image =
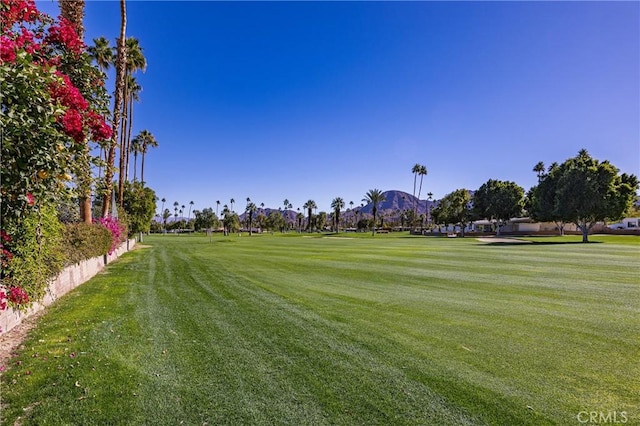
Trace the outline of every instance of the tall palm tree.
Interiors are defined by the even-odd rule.
[[[85,223],[92,223],[91,210],[91,170],[89,156],[89,147],[88,140],[84,140],[83,155],[76,156],[74,163],[81,165],[76,173],[79,204],[79,212],[80,216]],[[62,18],[66,19],[77,33],[79,39],[83,41],[84,33],[84,27],[83,25],[85,2],[84,0],[59,0],[59,4]],[[66,72],[65,68],[73,68],[78,65],[78,60],[76,59],[67,64],[63,64],[60,66],[63,72]],[[79,83],[72,73],[67,72],[70,76],[74,84],[78,87],[85,86],[77,83]],[[88,94],[82,93],[86,96]]]
[[[426,176],[428,172],[427,171],[426,166],[422,165],[421,165],[418,173],[420,176],[420,182],[418,194],[418,198],[417,202],[419,203],[421,192],[423,181],[424,176]]]
[[[142,88],[138,83],[134,76],[128,75],[126,78],[126,82],[125,86],[127,90],[127,97],[126,101],[128,105],[124,114],[127,126],[126,136],[123,130],[122,135],[125,139],[123,145],[126,152],[125,165],[126,172],[125,173],[125,181],[129,181],[129,175],[128,175],[130,160],[129,153],[132,152],[131,147],[131,137],[133,121],[133,102],[140,100],[139,94],[142,90]]]
[[[131,76],[133,72],[146,69],[146,59],[142,53],[142,49],[137,38],[129,37],[125,42],[127,54],[125,66],[125,79],[123,91],[122,119],[118,125],[121,125],[120,154],[120,159],[119,163],[120,167],[119,178],[120,176],[119,186],[120,190],[119,203],[122,207],[123,199],[123,189],[127,166],[128,141],[127,136],[127,123],[131,124],[132,120],[131,112],[127,106],[133,102],[128,84],[129,82],[127,76]]]
[[[126,31],[126,4],[125,0],[120,0],[120,11],[121,17],[120,36],[117,42],[116,65],[116,81],[113,114],[113,131],[107,162],[107,167],[105,173],[105,193],[103,201],[102,216],[106,217],[111,206],[111,200],[113,189],[113,184],[112,180],[114,174],[115,154],[118,138],[118,129],[121,118],[123,100],[126,69],[126,47],[125,43]]]
[[[312,228],[312,211],[317,208],[315,201],[311,200],[309,200],[302,206],[308,210],[308,219],[307,228],[308,232],[311,232]]]
[[[84,29],[83,25],[85,1],[83,0],[59,0],[59,3],[62,17],[69,21],[73,26],[76,31],[80,40],[82,40],[84,36]]]
[[[533,171],[533,172],[537,173],[539,183],[544,175],[545,170],[545,166],[543,162],[541,161],[534,166]]]
[[[428,192],[427,195],[428,204],[427,205],[427,223],[428,227],[429,227],[431,220],[431,212],[430,205],[433,198],[433,196],[432,192]]]
[[[371,203],[373,204],[372,210],[373,218],[373,224],[372,235],[375,235],[376,221],[378,206],[378,204],[385,201],[385,198],[381,190],[377,189],[370,189],[365,195],[364,202]]]
[[[220,202],[218,199],[216,202],[216,216],[218,216],[218,210],[220,203]]]
[[[132,140],[130,147],[130,151],[133,152],[134,158],[134,171],[133,178],[134,182],[136,181],[137,161],[137,157],[139,152],[140,154],[142,147],[142,142],[140,138],[137,137]]]
[[[232,213],[233,211],[233,205],[235,202],[235,201],[232,197],[230,200],[231,210]]]
[[[166,231],[167,225],[167,220],[171,215],[170,210],[168,209],[164,209],[162,215],[163,223],[164,225],[163,230]]]
[[[297,212],[296,217],[298,225],[298,230],[299,234],[301,232],[302,220],[304,219],[304,215],[300,212],[298,210],[298,214]]]
[[[135,137],[134,142],[137,138],[140,148],[139,152],[142,154],[141,163],[141,181],[144,185],[144,171],[145,157],[149,147],[153,148],[158,147],[158,143],[153,134],[147,130],[143,130]]]
[[[335,231],[339,233],[339,223],[340,211],[345,207],[345,203],[343,199],[341,197],[337,197],[332,201],[331,206],[334,211],[334,215]]]
[[[412,196],[413,194],[412,204],[415,204],[415,195],[416,191],[417,175],[419,174],[421,165],[417,163],[412,167],[412,172],[414,176],[413,189]]]
[[[187,221],[188,224],[190,221],[190,217],[192,206],[194,205],[194,201],[190,201],[189,204],[188,223]]]
[[[103,36],[93,39],[94,45],[86,48],[90,58],[94,61],[101,72],[106,75],[106,72],[114,62],[114,53],[112,48],[109,44],[109,40]],[[99,144],[99,157],[101,162],[98,167],[98,178],[100,179],[102,175],[102,161],[104,156],[106,156],[106,152],[108,141],[101,141]]]
[[[163,197],[161,200],[162,203],[161,208],[161,213],[162,211],[164,215],[164,205],[166,201],[166,198]]]
[[[249,235],[252,236],[252,230],[253,216],[257,209],[256,205],[253,203],[249,201],[246,207],[246,213],[248,214],[249,228]]]

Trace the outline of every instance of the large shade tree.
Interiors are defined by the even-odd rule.
[[[553,203],[544,204],[544,208],[550,210],[550,214],[566,222],[572,222],[582,231],[582,242],[588,242],[588,234],[595,224],[600,221],[620,219],[635,200],[639,182],[637,176],[624,173],[620,174],[620,170],[606,160],[601,162],[591,157],[587,151],[583,149],[574,157],[567,160],[540,180],[538,187],[534,192],[535,196],[543,200],[553,199]],[[548,186],[544,184],[547,180],[551,182]]]
[[[524,192],[523,188],[513,182],[496,180],[490,179],[479,188],[474,194],[473,208],[476,217],[483,218],[490,220],[495,220],[497,224],[497,234],[500,235],[501,225],[511,218],[520,216],[522,212],[524,204]]]
[[[469,191],[465,189],[458,189],[446,195],[440,200],[436,209],[436,216],[440,223],[459,225],[461,230],[462,237],[464,237],[464,230],[466,225],[471,221],[472,217],[471,196]]]

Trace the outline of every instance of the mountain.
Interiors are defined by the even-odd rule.
[[[417,203],[417,214],[426,214],[428,205],[430,210],[436,205],[435,201],[420,200],[412,195],[402,191],[393,190],[384,192],[383,192],[383,194],[385,201],[378,205],[378,211],[381,212],[396,213],[405,210],[413,211]],[[359,212],[372,214],[373,204],[370,203],[360,208]]]

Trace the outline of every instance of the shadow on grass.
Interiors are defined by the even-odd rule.
[[[597,244],[601,244],[601,241],[589,241],[585,243],[581,241],[566,241],[568,242],[560,241],[534,241],[520,240],[522,241],[506,242],[480,242],[476,245],[495,246],[512,246],[545,245],[564,245]]]

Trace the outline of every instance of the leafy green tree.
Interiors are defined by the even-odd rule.
[[[462,233],[462,237],[464,237],[464,229],[466,225],[472,218],[471,198],[469,190],[464,189],[459,189],[444,196],[440,201],[437,208],[437,218],[445,224],[450,224],[459,225]]]
[[[225,207],[223,211],[224,218],[223,219],[223,224],[225,235],[229,235],[230,233],[237,232],[240,228],[240,220],[237,214]]]
[[[219,220],[212,208],[205,208],[201,211],[194,211],[195,220],[194,221],[194,228],[199,231],[205,229],[209,229],[216,230],[219,226]]]
[[[134,235],[140,232],[149,233],[151,224],[156,208],[156,193],[151,189],[146,187],[140,182],[126,182],[124,186],[123,208],[127,214],[130,235]]]
[[[373,204],[372,209],[373,218],[372,235],[375,235],[375,230],[376,218],[379,204],[385,201],[385,198],[381,190],[377,189],[370,189],[365,195],[364,202]]]
[[[565,220],[556,209],[556,204],[560,174],[559,166],[556,162],[551,166],[546,174],[539,171],[538,166],[541,162],[532,170],[538,174],[538,185],[534,186],[528,193],[529,211],[530,217],[534,220],[540,222],[553,222],[555,223],[560,235],[564,235]]]
[[[341,210],[345,208],[345,201],[340,197],[335,197],[331,204],[331,207],[333,210],[334,232],[339,232],[339,226],[340,214]]]
[[[597,222],[607,220],[614,221],[620,219],[629,208],[635,199],[639,184],[638,179],[635,175],[619,174],[619,170],[608,161],[601,162],[591,157],[587,151],[582,149],[575,158],[568,159],[557,168],[557,179],[554,214],[566,221],[575,223],[582,232],[582,242],[588,242],[588,233]]]
[[[282,216],[278,211],[272,210],[266,220],[265,224],[266,228],[272,231],[278,230],[282,230],[285,226],[285,222]]]
[[[315,227],[318,231],[322,231],[324,228],[326,224],[327,220],[327,213],[323,211],[321,211],[316,215],[315,222]]]
[[[474,205],[473,210],[476,217],[497,221],[497,235],[500,235],[501,225],[511,218],[521,215],[524,203],[524,189],[513,182],[490,179],[477,190],[474,195]]]

